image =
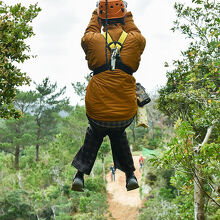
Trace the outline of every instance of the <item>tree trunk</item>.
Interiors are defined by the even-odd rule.
[[[39,161],[39,144],[36,144],[36,161]]]
[[[41,124],[39,119],[37,119],[38,130],[37,131],[37,137],[36,152],[36,162],[40,161],[39,160],[39,147],[40,147],[39,143],[41,131]]]
[[[202,169],[201,165],[197,163],[198,164],[195,164],[194,183],[194,214],[195,220],[204,220],[205,218],[204,203],[205,203],[203,183],[203,176]],[[211,134],[213,128],[214,122],[213,123],[208,129],[205,137],[202,143],[202,144],[197,147],[194,147],[194,155],[196,158],[199,154],[201,149],[208,141]]]
[[[14,166],[16,170],[19,170],[19,161],[20,147],[17,145],[15,149],[15,157]]]
[[[105,183],[105,178],[106,180],[105,172],[104,159],[102,161],[103,175],[104,185]]]
[[[198,165],[197,164],[195,168],[194,181],[194,210],[195,220],[203,220],[205,219],[204,208],[204,201],[205,203],[204,193],[202,187],[203,187],[203,183],[201,167]]]
[[[18,182],[20,189],[23,189],[22,183],[21,174],[19,171],[17,175],[18,179]]]

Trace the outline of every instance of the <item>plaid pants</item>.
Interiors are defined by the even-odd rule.
[[[127,137],[125,130],[128,125],[123,127],[111,128],[105,127],[98,125],[91,121],[89,121],[90,125],[87,129],[83,145],[82,146],[74,158],[72,162],[72,166],[73,166],[80,171],[88,175],[89,175],[92,169],[96,159],[98,151],[102,143],[105,136],[108,135],[110,140],[113,159],[114,163],[114,167],[126,173],[133,172],[135,169],[132,156],[129,145]]]

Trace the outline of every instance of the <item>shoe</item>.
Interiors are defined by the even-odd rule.
[[[133,190],[139,188],[138,182],[134,174],[129,174],[131,175],[126,175],[126,185],[127,191]]]
[[[73,182],[72,180],[71,190],[80,192],[84,192],[84,180],[83,176],[77,175],[77,173],[73,180]]]

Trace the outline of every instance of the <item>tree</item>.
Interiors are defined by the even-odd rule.
[[[49,140],[52,140],[53,136],[57,133],[57,113],[62,110],[63,107],[69,104],[69,100],[66,98],[60,99],[59,100],[60,96],[64,95],[66,88],[66,87],[61,88],[57,93],[57,83],[51,84],[49,80],[49,78],[45,78],[40,85],[35,83],[36,87],[36,93],[34,103],[34,107],[32,112],[35,118],[36,123],[37,127],[36,138],[36,161],[39,161],[39,149],[40,145],[45,143]]]
[[[85,98],[86,90],[86,85],[87,82],[88,83],[91,78],[90,74],[89,76],[88,74],[85,78],[86,82],[85,84],[85,81],[84,83],[78,82],[75,83],[77,84],[72,83],[73,89],[74,87],[75,92],[81,99],[82,100],[86,99]]]
[[[33,117],[30,113],[30,107],[33,100],[33,93],[31,92],[27,92],[17,91],[16,99],[14,104],[15,108],[22,112],[22,116],[18,119],[12,119],[4,120],[4,123],[0,125],[0,149],[8,153],[12,153],[14,156],[14,167],[19,170],[19,158],[21,151],[25,147],[29,145],[34,144],[36,125]]]
[[[30,5],[28,9],[20,5],[22,4],[17,4],[13,6],[8,6],[1,1],[0,2],[0,66],[0,118],[11,118],[9,117],[19,118],[21,114],[14,106],[13,101],[16,95],[16,87],[24,85],[28,85],[30,81],[29,77],[14,65],[16,63],[22,63],[26,60],[30,59],[32,57],[27,53],[31,51],[30,50],[30,46],[27,45],[25,41],[27,39],[34,35],[33,29],[30,24],[36,16],[37,16],[41,9],[36,5]]]
[[[191,40],[190,44],[187,50],[182,53],[183,59],[173,61],[174,69],[167,72],[168,83],[159,91],[158,108],[164,113],[172,118],[176,123],[177,130],[176,136],[172,142],[169,151],[165,153],[163,158],[160,162],[167,165],[170,163],[176,168],[188,173],[194,183],[194,219],[205,219],[205,213],[204,204],[206,195],[208,201],[212,201],[214,205],[219,206],[216,200],[210,196],[213,190],[211,186],[214,184],[209,181],[220,178],[215,169],[207,170],[211,164],[219,164],[218,150],[219,138],[218,140],[220,108],[219,107],[219,66],[220,62],[219,55],[219,41],[220,5],[216,1],[204,0],[192,0],[196,7],[186,7],[182,4],[175,3],[175,7],[177,14],[177,19],[174,23],[173,31],[179,30],[184,35]]]
[[[108,142],[103,142],[99,150],[98,154],[98,158],[100,158],[102,162],[103,172],[103,178],[105,184],[105,168],[104,166],[105,162],[105,158],[108,154],[110,151],[110,146]]]
[[[69,151],[67,152],[73,156],[77,151],[78,151],[81,146],[83,142],[86,129],[88,126],[88,119],[87,119],[84,106],[80,106],[76,105],[70,112],[68,116],[61,119],[61,125],[60,132],[56,137],[55,143],[57,147],[55,147],[60,149],[58,150],[62,150],[63,147],[64,148]]]

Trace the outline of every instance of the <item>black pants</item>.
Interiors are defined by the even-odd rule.
[[[98,151],[103,141],[103,138],[107,135],[109,136],[110,140],[113,159],[115,168],[117,168],[126,173],[133,172],[135,169],[127,137],[125,130],[127,126],[120,128],[108,128],[100,126],[90,122],[90,126],[87,129],[85,138],[84,142],[82,146],[76,155],[72,163],[73,166],[80,171],[88,175],[89,175],[92,169],[96,159]]]

